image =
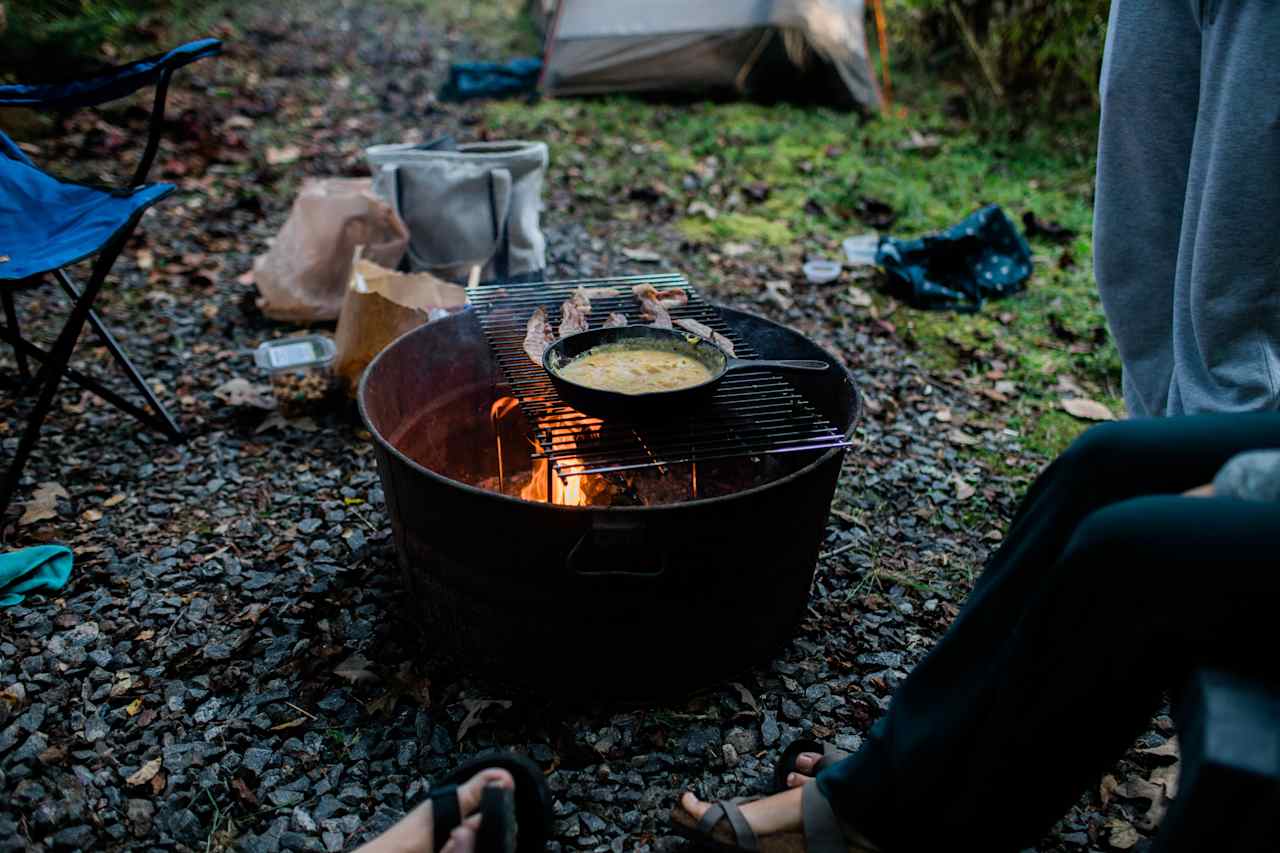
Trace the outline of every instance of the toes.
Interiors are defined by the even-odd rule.
[[[472,813],[479,807],[484,788],[490,785],[511,789],[515,786],[514,778],[508,771],[496,768],[487,768],[479,772],[458,788],[458,797],[461,810],[464,815],[468,815]]]
[[[791,788],[801,787],[809,782],[813,781],[813,777],[796,772],[788,773],[786,780],[786,785]]]
[[[465,821],[453,830],[443,848],[441,853],[474,853],[476,840],[476,830],[479,825],[480,817],[477,815]]]
[[[680,806],[693,817],[700,820],[709,807],[709,804],[701,802],[692,792],[685,792],[680,799]]]
[[[796,770],[811,777],[814,769],[822,757],[819,753],[805,752],[799,754],[796,759],[795,764]]]

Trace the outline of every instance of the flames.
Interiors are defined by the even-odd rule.
[[[561,479],[551,468],[549,459],[544,458],[532,458],[532,474],[527,484],[518,490],[518,496],[525,500],[567,506],[588,506],[592,504],[591,493],[592,481],[600,479],[589,475]],[[499,466],[502,462],[501,431],[497,429],[497,423],[517,409],[519,401],[509,396],[498,399],[491,407],[491,414],[499,444],[498,448]],[[571,467],[579,461],[576,457],[561,455],[564,450],[573,450],[578,443],[569,435],[557,434],[553,448],[563,463]],[[599,431],[602,425],[598,419],[580,422],[591,432]],[[542,449],[535,440],[529,438],[531,452],[538,454]],[[499,470],[500,482],[506,483],[505,472]]]

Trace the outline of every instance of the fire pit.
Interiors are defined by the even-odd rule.
[[[556,305],[579,282],[486,288],[473,295],[473,309],[421,327],[400,338],[372,362],[360,386],[359,406],[373,438],[411,612],[432,645],[472,662],[477,672],[558,693],[639,697],[711,683],[763,658],[787,639],[803,614],[836,480],[861,404],[848,371],[823,350],[793,330],[742,312],[716,308],[696,298],[674,314],[700,318],[731,338],[741,354],[826,360],[831,370],[803,376],[744,374],[717,390],[712,406],[645,426],[583,417],[557,400],[544,375],[518,349],[525,321],[536,304]]]

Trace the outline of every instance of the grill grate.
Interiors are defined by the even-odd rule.
[[[765,371],[743,371],[728,375],[717,388],[710,406],[688,415],[672,417],[662,424],[638,424],[616,417],[603,420],[583,415],[563,402],[542,368],[533,364],[523,350],[528,318],[538,306],[545,308],[553,329],[560,322],[560,305],[580,286],[619,288],[619,297],[593,297],[590,319],[594,328],[611,312],[625,313],[629,323],[642,324],[639,304],[630,291],[633,285],[650,283],[660,290],[679,287],[688,293],[688,304],[670,311],[672,319],[694,318],[732,339],[739,358],[759,358],[759,353],[726,326],[716,308],[702,299],[681,274],[480,286],[469,290],[470,302],[476,311],[489,344],[531,428],[538,447],[533,458],[546,458],[562,481],[570,477],[760,455],[810,451],[850,446],[848,439],[813,407],[783,376]]]

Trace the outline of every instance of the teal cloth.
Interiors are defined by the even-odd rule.
[[[41,545],[0,554],[0,608],[20,604],[27,594],[35,592],[52,592],[60,589],[67,583],[72,568],[73,556],[69,548],[59,545]]]

